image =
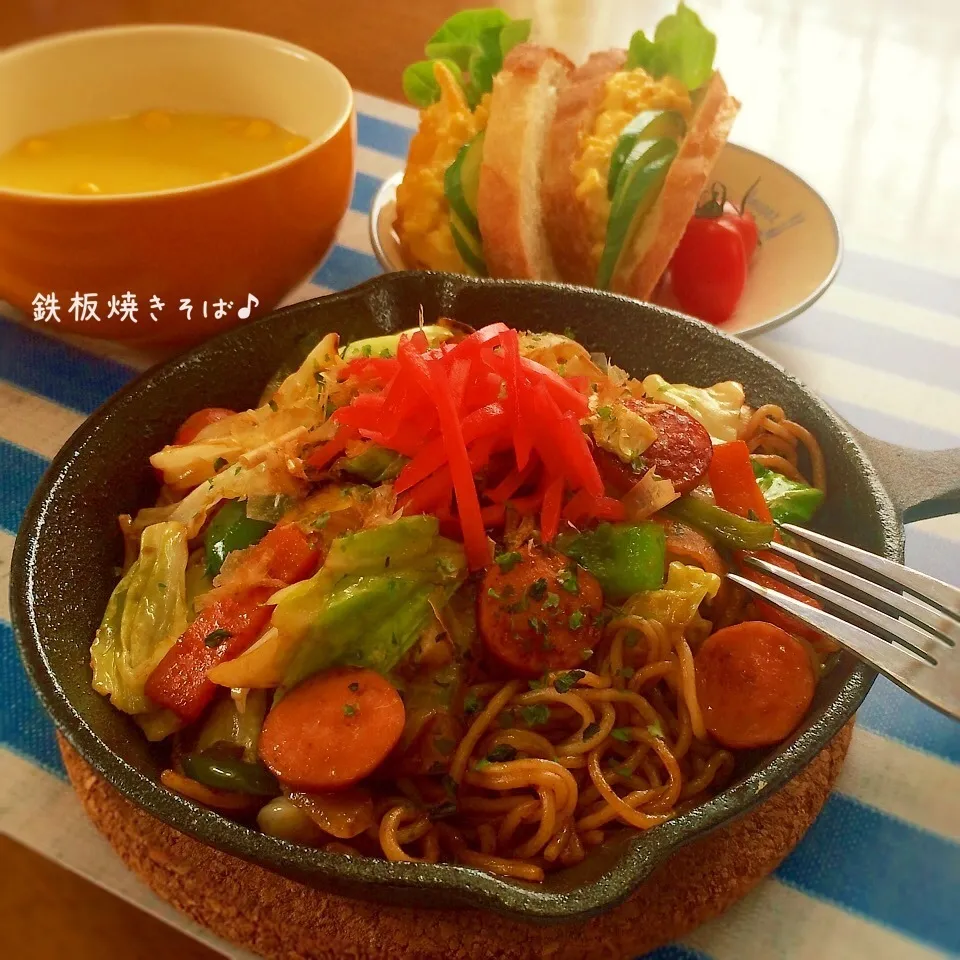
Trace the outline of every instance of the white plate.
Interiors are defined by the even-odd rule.
[[[836,276],[842,258],[842,241],[837,220],[823,198],[797,175],[771,159],[746,148],[728,142],[714,169],[712,180],[725,184],[730,199],[738,203],[752,183],[760,180],[747,204],[758,224],[761,243],[752,262],[744,293],[733,317],[722,328],[746,339],[799,315],[824,293]],[[373,200],[370,216],[370,234],[373,251],[386,271],[406,270],[393,224],[395,217],[395,193],[403,173],[398,173],[384,182]],[[667,292],[658,302],[675,307]]]

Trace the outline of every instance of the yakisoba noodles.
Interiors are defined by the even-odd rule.
[[[751,410],[735,381],[697,388],[651,375],[639,381],[566,336],[520,333],[498,323],[474,332],[443,323],[343,346],[330,334],[267,387],[261,405],[248,411],[205,410],[191,416],[151,462],[165,482],[155,505],[121,520],[128,560],[92,648],[95,688],[135,718],[149,738],[172,744],[166,787],[280,837],[335,853],[432,863],[448,860],[527,882],[579,862],[617,831],[652,829],[722,790],[736,774],[738,750],[775,745],[800,726],[830,650],[822,638],[723,580],[728,568],[759,577],[742,559],[770,544],[776,520],[808,521],[825,494],[824,462],[814,436],[772,403]]]

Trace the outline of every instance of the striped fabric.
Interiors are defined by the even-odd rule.
[[[960,956],[960,727],[913,700],[889,682],[880,679],[861,710],[851,752],[837,789],[804,841],[767,882],[726,915],[696,932],[687,942],[653,952],[653,960],[873,960]],[[125,882],[106,848],[89,835],[68,796],[51,726],[30,689],[15,652],[9,620],[6,583],[15,533],[28,500],[51,457],[85,417],[155,358],[126,348],[53,338],[53,330],[19,319],[0,316],[0,817],[0,828],[170,919],[146,891]],[[851,251],[832,290],[802,318],[754,342],[803,380],[855,426],[890,442],[930,449],[960,444],[960,278]],[[361,95],[357,186],[336,247],[312,279],[290,299],[299,299],[350,286],[380,272],[367,241],[366,215],[379,182],[402,165],[414,119],[409,109]],[[913,524],[907,534],[907,562],[944,579],[956,581],[960,565],[960,521],[953,517]],[[207,940],[230,956],[241,956],[234,948]],[[69,335],[69,321],[54,332]]]

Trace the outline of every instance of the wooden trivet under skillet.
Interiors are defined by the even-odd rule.
[[[852,720],[800,774],[749,815],[683,848],[652,874],[626,903],[588,922],[544,927],[525,924],[477,910],[417,910],[349,899],[319,892],[207,846],[148,816],[108,785],[61,738],[60,746],[68,774],[87,814],[128,866],[161,898],[223,938],[272,960],[536,960],[628,960],[679,938],[732,905],[775,868],[794,847],[820,811],[841,770],[852,734]]]

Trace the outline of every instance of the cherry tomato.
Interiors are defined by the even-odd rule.
[[[204,428],[213,423],[235,414],[235,411],[224,408],[205,408],[192,414],[182,423],[175,436],[174,445],[183,445],[191,443]]]
[[[713,324],[721,324],[731,317],[746,285],[747,259],[744,241],[738,228],[726,216],[714,217],[694,216],[689,223],[673,256],[670,267],[673,291],[682,309],[693,316]]]
[[[723,219],[727,220],[735,226],[743,241],[748,265],[757,247],[759,239],[758,227],[752,214],[745,210],[741,211],[732,203],[728,201],[724,204]]]

